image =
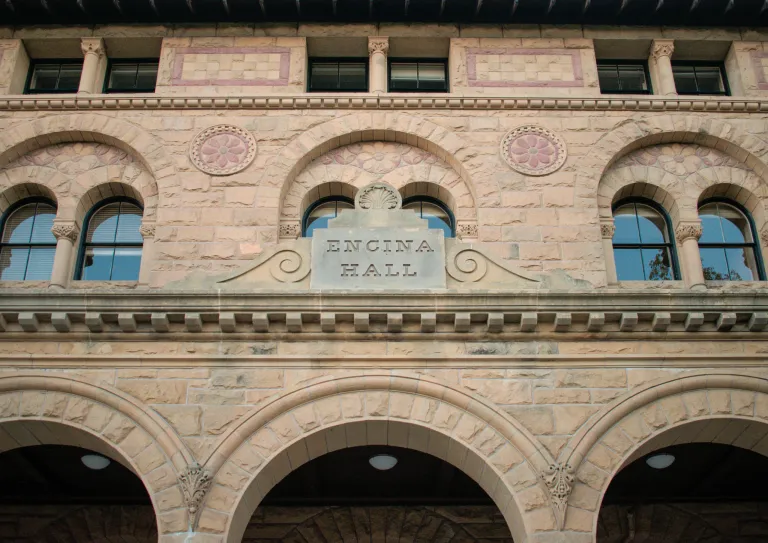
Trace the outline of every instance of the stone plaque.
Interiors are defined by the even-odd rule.
[[[331,228],[314,230],[312,242],[312,260],[311,289],[385,289],[398,290],[446,288],[445,255],[444,235],[442,230],[398,227],[384,228]]]

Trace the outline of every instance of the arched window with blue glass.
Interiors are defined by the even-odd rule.
[[[54,202],[46,199],[23,200],[8,210],[2,217],[1,227],[2,235],[0,239],[0,280],[50,280],[56,246],[56,239],[51,230],[56,213],[56,206]]]
[[[632,199],[618,202],[614,207],[613,212],[615,228],[613,239],[613,248],[618,280],[623,281],[651,281],[679,279],[679,275],[670,223],[665,210],[652,201],[643,199]]]
[[[85,221],[85,233],[81,247],[75,279],[109,281],[134,281],[138,280],[142,254],[143,239],[139,231],[143,214],[143,210],[139,202],[125,197],[104,201],[92,209],[88,214]]]
[[[436,198],[425,196],[413,196],[403,199],[402,208],[406,210],[412,210],[421,218],[426,219],[430,229],[442,229],[446,238],[455,236],[455,219],[449,208],[442,202]]]
[[[748,211],[737,203],[721,199],[710,199],[703,202],[698,209],[702,227],[702,235],[698,242],[705,280],[738,281],[748,281],[765,280],[765,275],[754,223]]]
[[[343,209],[354,209],[354,200],[345,196],[329,196],[318,200],[308,207],[304,215],[302,225],[302,234],[306,237],[312,237],[314,231],[319,228],[327,228],[330,220],[336,218]]]

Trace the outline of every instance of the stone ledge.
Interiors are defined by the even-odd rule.
[[[143,95],[90,95],[86,97],[77,95],[35,96],[0,96],[0,111],[145,110],[206,109],[256,109],[335,109],[358,110],[374,109],[393,110],[405,109],[504,110],[549,110],[636,111],[753,112],[768,111],[768,101],[759,98],[733,97],[720,98],[716,97],[615,96],[581,97],[468,97],[449,95],[394,95],[380,96],[364,94],[343,95],[246,96],[228,97],[206,96]]]

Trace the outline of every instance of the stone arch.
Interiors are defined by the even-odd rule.
[[[620,123],[597,141],[588,154],[583,157],[576,163],[577,183],[596,191],[603,175],[614,163],[632,151],[645,147],[665,143],[692,143],[716,149],[745,164],[761,178],[768,181],[768,167],[764,161],[768,150],[768,143],[758,137],[739,128],[736,124],[717,118],[698,116],[659,115],[636,119],[629,119]]]
[[[85,447],[107,455],[123,464],[140,478],[146,488],[154,507],[159,534],[167,534],[187,531],[189,522],[178,475],[195,460],[172,428],[158,415],[127,394],[104,386],[97,386],[75,377],[45,372],[0,376],[0,452],[22,446],[42,444],[61,444]]]
[[[47,186],[36,183],[23,183],[11,186],[0,192],[0,216],[9,208],[18,202],[31,198],[44,198],[52,201],[56,203],[58,208],[59,199],[56,193]],[[0,187],[4,186],[0,181]]]
[[[703,441],[730,444],[753,450],[768,457],[768,378],[743,373],[709,372],[702,371],[682,374],[641,386],[609,404],[576,433],[561,454],[561,459],[575,470],[576,481],[570,496],[566,513],[565,529],[595,533],[600,505],[611,480],[620,469],[650,451],[673,444]]]
[[[161,141],[135,124],[112,117],[84,112],[75,114],[55,115],[40,118],[30,122],[16,125],[0,134],[0,167],[11,162],[36,149],[58,143],[64,142],[93,141],[114,146],[134,156],[149,170],[158,184],[164,187],[178,186],[176,167]]]
[[[199,532],[226,533],[226,542],[238,543],[256,507],[271,488],[293,469],[312,459],[337,449],[366,444],[387,444],[411,448],[437,456],[451,463],[475,480],[496,503],[518,541],[524,541],[534,532],[556,531],[557,521],[547,488],[540,476],[553,463],[550,454],[525,428],[486,400],[472,393],[440,382],[427,376],[373,374],[325,379],[267,402],[224,436],[205,464],[214,475],[213,484],[200,517]]]
[[[264,171],[260,185],[274,187],[280,190],[278,214],[282,217],[283,205],[296,178],[314,160],[334,149],[360,142],[376,141],[406,144],[427,151],[446,163],[456,172],[461,184],[465,185],[465,193],[477,207],[487,202],[500,202],[500,190],[498,186],[477,186],[469,172],[483,168],[482,159],[472,150],[466,140],[428,120],[400,112],[382,113],[367,113],[358,113],[336,118],[306,131],[289,143]]]

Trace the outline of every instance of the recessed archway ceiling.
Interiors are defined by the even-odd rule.
[[[448,23],[629,25],[714,26],[762,26],[768,21],[768,0],[0,0],[0,22],[10,25],[140,23],[173,24],[233,22],[248,23],[283,22],[295,23],[314,22],[419,22]]]

